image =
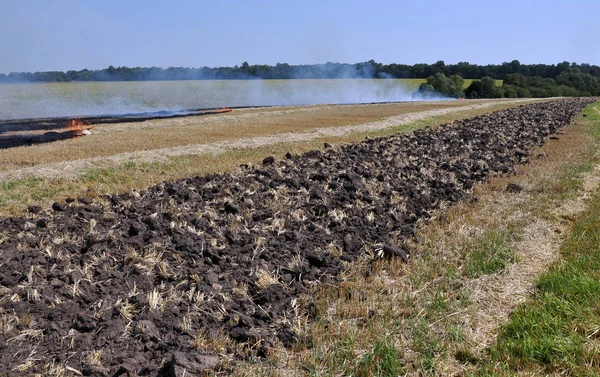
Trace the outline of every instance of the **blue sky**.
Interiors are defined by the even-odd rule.
[[[0,23],[0,72],[95,69],[117,66],[201,67],[234,66],[246,61],[252,64],[307,64],[331,62],[356,63],[372,59],[384,63],[433,63],[442,59],[448,64],[463,61],[479,64],[499,63],[516,59],[524,63],[556,63],[565,61],[600,65],[600,4],[600,0],[544,1],[533,0],[473,1],[469,0],[437,1],[321,0],[288,1],[256,0],[165,1],[137,0],[0,0],[2,19]]]

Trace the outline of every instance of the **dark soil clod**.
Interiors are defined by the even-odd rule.
[[[36,214],[41,212],[42,210],[43,209],[39,206],[29,206],[28,208],[28,212]]]
[[[401,258],[404,262],[408,262],[408,254],[403,250],[399,247],[394,246],[390,245],[385,245],[382,247],[377,249],[378,253],[378,256],[382,258],[387,259]]]
[[[509,183],[507,186],[506,190],[507,192],[518,193],[522,191],[523,191],[523,187],[517,184],[513,183]]]
[[[52,209],[55,211],[59,211],[61,212],[65,210],[65,205],[60,203],[55,202],[54,204],[53,202]]]
[[[239,208],[230,202],[226,202],[224,205],[224,209],[226,213],[231,214],[236,214],[240,212]]]

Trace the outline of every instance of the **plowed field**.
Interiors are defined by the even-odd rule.
[[[28,216],[0,219],[0,365],[15,374],[44,373],[60,366],[92,376],[133,375],[197,375],[206,369],[219,367],[220,357],[213,346],[216,339],[227,338],[227,352],[235,357],[262,356],[278,342],[289,348],[300,339],[294,329],[298,316],[309,317],[318,310],[307,295],[314,285],[335,281],[352,263],[383,258],[400,258],[410,261],[409,240],[418,224],[451,203],[467,199],[474,184],[493,174],[510,174],[515,164],[528,162],[528,151],[567,125],[590,100],[570,99],[522,106],[446,125],[334,148],[329,146],[298,156],[289,155],[282,162],[266,156],[261,166],[242,166],[236,173],[191,178],[173,182],[164,182],[145,190],[98,198],[74,198],[48,208],[30,207]]]

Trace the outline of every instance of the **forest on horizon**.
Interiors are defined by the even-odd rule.
[[[240,66],[211,68],[207,67],[195,68],[173,67],[168,68],[118,67],[110,66],[105,69],[95,70],[31,72],[0,74],[0,84],[48,82],[87,82],[132,81],[206,80],[307,79],[370,79],[374,78],[387,79],[427,79],[417,90],[423,98],[432,97],[440,94],[448,97],[485,98],[571,97],[600,96],[600,67],[595,65],[564,62],[556,64],[522,64],[517,60],[500,64],[477,65],[464,62],[446,65],[444,61],[439,61],[433,64],[382,64],[372,60],[365,62],[352,64],[340,63],[331,63],[307,65],[292,65],[281,63],[274,65],[251,65],[244,61]],[[465,89],[464,79],[475,80]],[[502,80],[502,86],[496,86],[496,80]]]
[[[366,62],[352,64],[344,63],[331,63],[304,65],[292,65],[284,63],[273,65],[252,65],[247,62],[231,67],[204,67],[196,68],[174,67],[165,68],[155,67],[110,67],[93,71],[88,69],[63,71],[24,72],[0,73],[0,83],[58,82],[99,81],[151,81],[174,80],[220,80],[235,79],[240,80],[263,79],[326,79],[349,78],[396,78],[400,79],[413,78],[424,79],[439,73],[449,76],[458,75],[467,79],[479,79],[487,77],[502,81],[507,74],[519,74],[524,76],[556,79],[561,73],[572,71],[600,78],[600,67],[596,65],[564,62],[556,64],[522,64],[517,60],[500,64],[477,65],[466,62],[447,64],[443,61],[430,64],[421,63],[412,65],[400,64],[383,64],[371,60]]]

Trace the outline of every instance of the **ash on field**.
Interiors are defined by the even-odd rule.
[[[13,373],[47,373],[68,369],[95,376],[157,375],[200,375],[204,369],[226,368],[226,359],[265,355],[272,346],[290,347],[303,338],[303,324],[320,311],[307,298],[312,286],[334,280],[353,263],[380,258],[410,258],[406,243],[419,223],[447,204],[466,199],[475,183],[492,174],[512,172],[514,164],[528,162],[528,149],[541,143],[570,121],[590,100],[572,99],[523,106],[405,135],[366,140],[361,143],[315,151],[278,161],[268,156],[261,166],[242,166],[238,172],[162,183],[146,190],[90,200],[82,198],[54,204],[50,210],[31,206],[29,216],[0,219],[0,363]]]
[[[68,117],[0,120],[0,149],[4,149],[48,143],[71,139],[88,134],[92,124],[132,123],[158,119],[165,119],[220,114],[234,111],[228,108],[219,109],[198,109],[175,111],[163,111],[131,114],[98,116],[73,119]]]

